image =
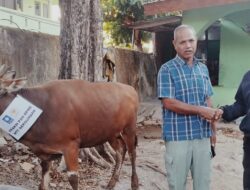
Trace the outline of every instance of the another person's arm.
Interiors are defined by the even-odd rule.
[[[243,116],[245,115],[247,111],[245,107],[246,107],[245,102],[244,104],[243,89],[242,85],[246,79],[246,75],[245,75],[239,86],[239,87],[235,96],[235,102],[231,105],[226,105],[221,107],[224,113],[223,112],[222,118],[227,121],[232,121],[236,119],[241,116]]]
[[[247,113],[246,112],[243,105],[240,103],[236,101],[235,103],[231,105],[226,105],[219,108],[224,112],[222,116],[223,119],[229,122],[234,120],[238,118],[239,117],[243,116]]]

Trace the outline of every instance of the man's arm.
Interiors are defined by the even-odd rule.
[[[190,115],[198,115],[210,121],[214,119],[214,117],[216,114],[217,109],[214,109],[209,107],[192,105],[182,102],[176,99],[170,98],[163,98],[162,101],[164,108],[170,110],[179,114]]]

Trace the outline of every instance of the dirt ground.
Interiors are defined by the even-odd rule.
[[[242,190],[242,135],[235,124],[230,124],[218,123],[218,141],[216,147],[216,156],[213,160],[212,169],[212,173],[211,190]],[[164,144],[161,138],[161,128],[159,127],[142,126],[138,128],[139,143],[137,149],[137,169],[140,185],[140,190],[168,190],[164,164]],[[27,150],[8,140],[8,144],[0,148],[0,184],[19,186],[25,189],[33,190],[38,188],[41,172],[38,159]],[[82,162],[81,167],[79,172],[80,176],[80,189],[93,190],[103,189],[102,186],[106,185],[111,174],[111,170],[103,169],[90,163]],[[130,180],[131,170],[130,163],[127,156],[121,171],[120,179],[116,185],[115,190],[130,190]],[[51,175],[52,179],[50,183],[50,190],[65,190],[70,189],[67,179],[66,173],[57,173],[55,168]],[[188,177],[188,190],[192,190],[192,181],[191,177]],[[0,189],[6,189],[0,186]]]

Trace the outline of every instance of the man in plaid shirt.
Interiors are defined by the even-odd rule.
[[[162,65],[158,74],[158,97],[162,100],[163,114],[163,138],[165,141],[166,153],[165,158],[168,182],[170,190],[186,190],[187,175],[190,169],[193,179],[193,184],[194,190],[209,190],[210,180],[210,170],[211,159],[210,138],[212,135],[211,126],[211,122],[220,118],[222,113],[221,110],[211,108],[212,85],[210,81],[207,67],[198,61],[194,56],[196,51],[197,43],[196,33],[192,27],[187,25],[181,25],[175,29],[173,43],[177,54],[175,58]]]

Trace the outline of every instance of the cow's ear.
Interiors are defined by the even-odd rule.
[[[1,80],[1,89],[6,89],[10,87],[8,86],[11,86],[13,82],[13,80]]]
[[[1,64],[0,67],[0,76],[4,73],[5,69],[6,65],[5,67],[5,64]]]
[[[14,71],[7,71],[4,75],[3,73],[2,80],[10,80],[15,78],[16,74],[16,72]]]
[[[7,70],[8,72],[11,68],[12,67],[5,64],[1,64],[0,67],[0,76],[1,80],[3,77],[7,72]]]
[[[25,78],[19,78],[21,79],[10,80],[2,81],[1,86],[2,89],[7,89],[5,90],[9,93],[17,91],[23,88],[26,83],[27,83],[27,79]]]
[[[13,91],[15,91],[19,90],[25,86],[27,82],[27,79],[25,78],[19,78],[21,79],[16,79],[14,82],[13,88],[12,86]]]
[[[0,89],[0,96],[1,96],[7,93],[7,90],[5,89]]]

